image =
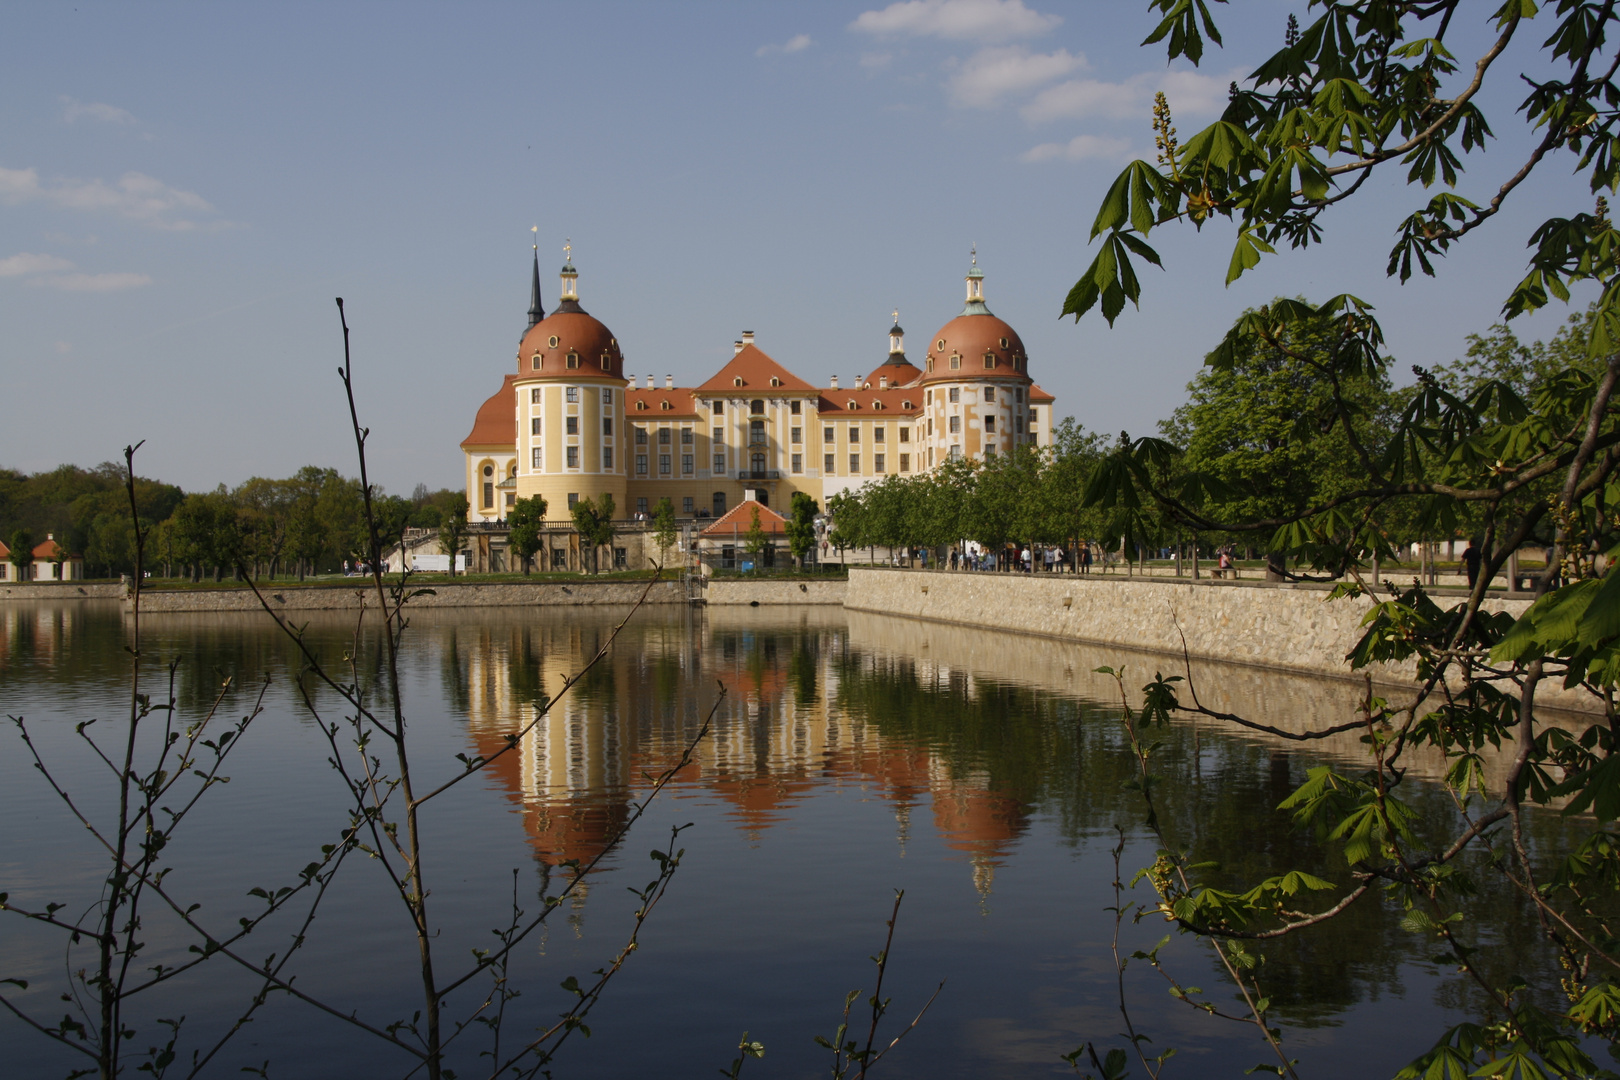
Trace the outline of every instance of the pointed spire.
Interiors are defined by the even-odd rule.
[[[545,317],[541,298],[540,279],[538,263],[537,225],[530,230],[537,235],[533,247],[533,257],[531,291],[531,302],[528,314],[529,318],[528,328],[530,329]]]

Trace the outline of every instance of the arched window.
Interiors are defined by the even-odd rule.
[[[756,479],[763,479],[766,468],[766,455],[762,452],[756,452],[751,454],[751,468]]]
[[[536,353],[531,357],[532,370],[540,370],[542,363],[541,354]]]
[[[712,496],[712,513],[715,518],[721,518],[726,512],[727,497],[725,491],[715,491]]]

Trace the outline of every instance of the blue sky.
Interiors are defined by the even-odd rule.
[[[775,358],[817,384],[867,371],[886,355],[890,311],[898,308],[914,349],[960,308],[969,245],[977,243],[991,308],[1021,331],[1035,377],[1087,428],[1146,434],[1183,399],[1183,387],[1239,310],[1275,295],[1355,292],[1377,305],[1400,369],[1458,357],[1525,270],[1524,241],[1541,217],[1589,208],[1584,188],[1554,161],[1429,279],[1399,287],[1382,273],[1396,222],[1428,198],[1392,172],[1328,220],[1329,245],[1312,253],[1283,253],[1225,289],[1231,225],[1154,233],[1169,270],[1145,272],[1143,307],[1117,323],[1059,321],[1063,295],[1092,257],[1086,238],[1103,191],[1131,156],[1151,157],[1152,91],[1165,88],[1184,139],[1218,114],[1226,86],[1277,47],[1291,3],[1253,0],[1218,9],[1227,43],[1195,70],[1139,43],[1153,25],[1145,0],[905,0],[900,3],[8,4],[0,17],[0,465],[29,470],[106,460],[143,437],[142,470],[197,490],[326,463],[354,472],[336,366],[342,354],[333,296],[347,301],[374,476],[393,492],[458,482],[458,443],[512,361],[527,309],[531,227],[538,225],[546,306],[554,306],[563,238],[572,237],[583,305],[615,330],[631,373],[692,383],[717,370],[744,328]],[[1459,188],[1482,203],[1523,158],[1529,137],[1514,112],[1524,84],[1503,76],[1542,73],[1533,47],[1516,42],[1482,101],[1499,136]],[[1486,43],[1485,5],[1447,36],[1466,68]],[[1551,335],[1564,309],[1515,325],[1525,338]]]

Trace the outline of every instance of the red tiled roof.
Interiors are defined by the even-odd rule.
[[[874,389],[858,390],[822,390],[817,410],[823,417],[854,416],[880,418],[890,414],[907,417],[921,413],[923,406],[923,391],[921,387],[881,390]],[[852,410],[848,404],[854,400],[856,407]],[[908,400],[911,407],[905,407]]]
[[[1056,400],[1054,396],[1037,385],[1032,384],[1029,390],[1029,401],[1033,403],[1050,403]]]
[[[698,416],[695,399],[696,389],[678,388],[626,389],[626,422],[634,422],[659,418],[693,419]]]
[[[72,557],[52,537],[35,546],[32,553],[35,560],[50,561],[60,558]]]
[[[735,393],[739,390],[754,392],[782,391],[815,392],[815,388],[788,370],[753,344],[747,344],[721,370],[697,388],[699,392],[720,394]],[[779,386],[773,387],[770,380],[774,377],[779,380]],[[739,378],[743,379],[740,388],[734,381]]]
[[[0,541],[0,561],[3,561],[9,558],[10,550],[8,546],[2,541]]]
[[[515,448],[517,439],[516,402],[512,383],[519,375],[509,373],[504,376],[502,388],[483,403],[478,410],[472,430],[461,443],[461,447],[478,446],[498,446]]]
[[[754,500],[744,500],[702,531],[701,535],[727,536],[744,534],[752,529],[753,512],[758,509],[761,527],[767,535],[784,535],[786,519]]]

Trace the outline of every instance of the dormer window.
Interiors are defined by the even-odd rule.
[[[908,399],[902,401],[902,408],[909,411],[909,410],[913,409],[913,402]]]
[[[934,369],[934,361],[932,357],[929,357],[926,361],[926,368],[927,372],[932,373]]]
[[[950,358],[950,370],[956,370],[960,369],[961,356],[957,354],[953,354]]]
[[[1009,340],[1005,337],[999,338],[999,343],[1001,348],[1005,349],[1009,347]]]
[[[781,380],[773,375],[769,381],[769,385],[773,387],[779,387],[782,385]]]
[[[942,338],[936,342],[936,349],[939,351],[943,351],[946,346],[946,340]]]
[[[671,404],[667,399],[660,402],[660,410],[667,411],[671,409]]]
[[[858,403],[854,400],[849,400],[847,403],[847,408],[852,411],[857,410],[858,408]]]
[[[996,368],[996,358],[992,352],[987,352],[984,356],[984,368],[988,370]]]
[[[738,377],[734,377],[733,384],[736,387],[742,387],[744,383],[743,384],[743,380],[740,376]]]
[[[571,351],[567,354],[566,361],[566,367],[569,369],[579,369],[579,357],[577,353]]]
[[[548,342],[550,348],[557,348],[559,344],[559,338],[555,335],[551,335]]]
[[[647,407],[646,401],[637,401],[635,407],[637,411],[644,411]]]
[[[540,370],[542,362],[540,353],[537,353],[532,356],[531,360],[532,370]]]

